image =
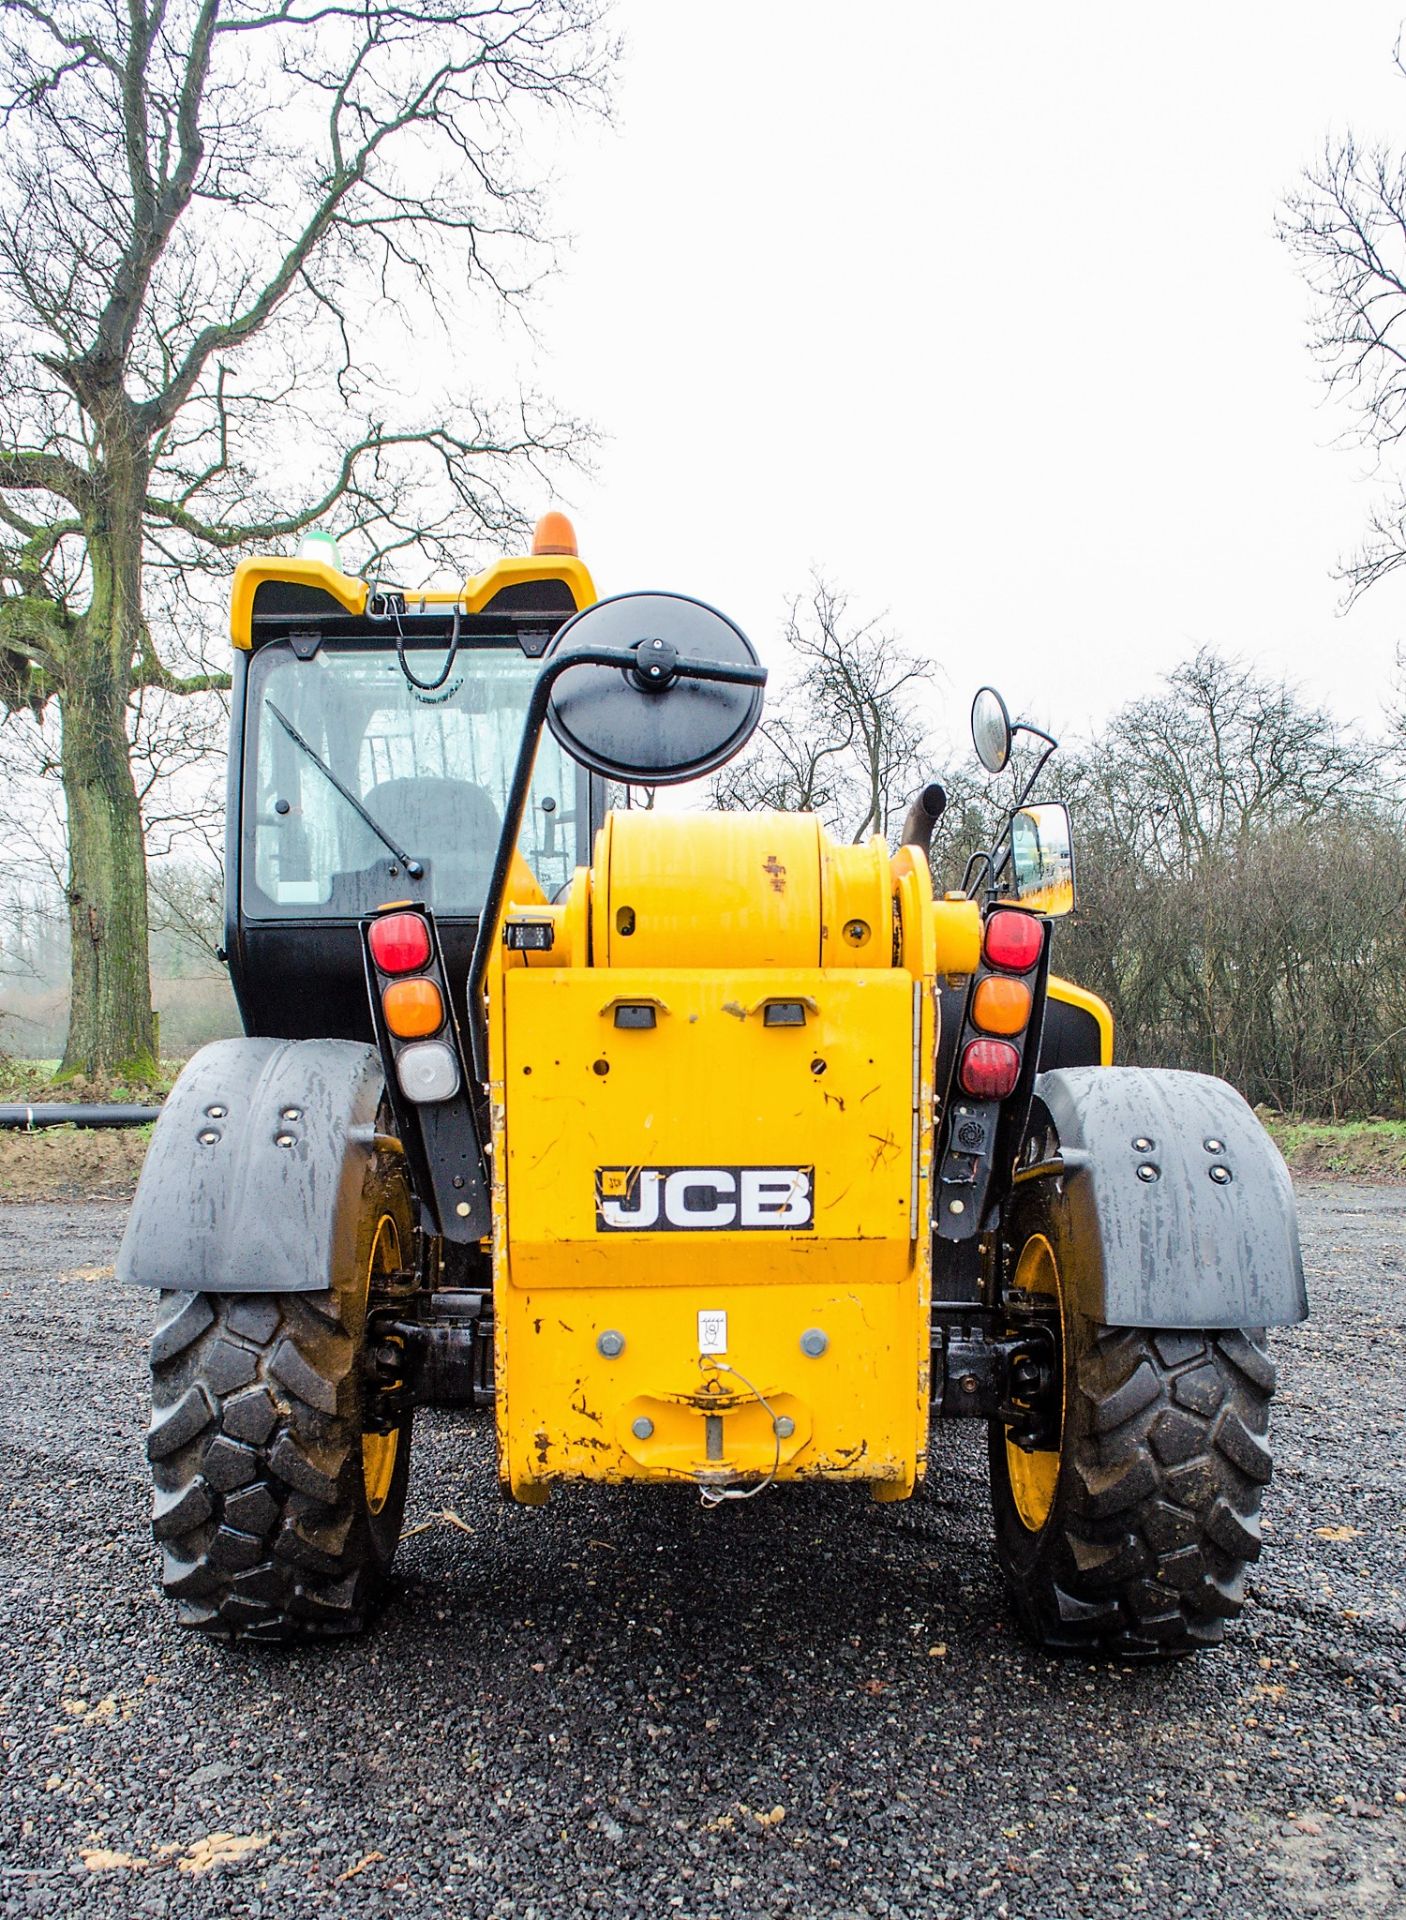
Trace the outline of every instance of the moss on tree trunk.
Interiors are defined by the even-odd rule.
[[[141,819],[129,762],[124,702],[99,687],[63,702],[62,774],[67,807],[69,862],[68,894],[72,952],[70,1021],[61,1077],[111,1075],[129,1081],[155,1078],[157,1043],[149,973],[146,867]]]
[[[69,642],[59,700],[62,722],[61,766],[68,821],[68,895],[72,949],[70,1025],[60,1075],[150,1080],[157,1076],[156,1020],[152,1006],[148,945],[148,900],[143,826],[130,763],[127,707],[142,630],[142,510],[147,470],[141,453],[110,442],[104,480],[87,542],[92,575],[91,602]]]

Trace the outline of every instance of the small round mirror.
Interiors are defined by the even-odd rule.
[[[993,687],[980,688],[974,699],[971,714],[971,732],[977,757],[985,769],[994,774],[1002,771],[1009,761],[1012,742],[1012,724],[1003,698]]]
[[[595,603],[558,630],[547,656],[585,645],[638,652],[639,670],[586,664],[563,671],[550,693],[546,719],[553,734],[573,759],[607,778],[647,786],[674,784],[711,773],[732,757],[749,739],[763,711],[760,686],[697,680],[675,670],[674,661],[690,659],[755,667],[760,662],[748,639],[729,619],[700,601],[668,593],[631,593]],[[650,659],[656,648],[662,668]]]

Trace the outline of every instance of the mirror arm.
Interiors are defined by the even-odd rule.
[[[674,676],[718,683],[765,687],[769,671],[765,666],[704,660],[682,657],[675,663]],[[623,651],[629,668],[636,668],[639,663],[632,651],[600,649],[592,659],[582,650],[575,664],[617,664]],[[656,691],[645,682],[645,691]]]
[[[1056,750],[1059,743],[1039,730],[1021,723],[1020,730],[1028,731],[1047,742],[1045,749],[1036,763],[1011,811],[1007,821],[1007,830],[1013,817],[1026,803],[1048,761]]]
[[[528,801],[533,770],[552,688],[563,673],[579,666],[613,666],[628,674],[639,667],[635,649],[577,646],[550,657],[540,669],[532,689],[489,882],[476,933],[468,978],[467,1007],[473,1073],[480,1086],[486,1085],[489,1077],[487,1014],[484,993],[489,957],[505,903],[511,867]],[[766,667],[683,658],[676,660],[671,677],[756,686],[766,684]],[[663,685],[647,692],[665,691]]]
[[[993,857],[989,878],[989,888],[993,899],[1000,881],[1011,861],[1013,850],[1013,840],[1011,836],[1011,826],[1017,810],[1012,811],[1003,827],[1001,836],[993,852]],[[995,853],[1000,855],[999,859],[994,858]]]
[[[993,895],[1012,857],[1011,827],[1016,816],[1025,805],[1048,761],[1057,748],[1058,742],[1039,729],[1022,722],[1017,724],[1012,730],[1030,732],[1046,742],[1046,746],[1005,819],[997,839],[990,851],[973,854],[968,862],[963,882],[963,890],[969,898],[975,898],[983,883],[981,868],[985,868],[984,883]],[[978,868],[977,877],[973,876],[973,866]]]

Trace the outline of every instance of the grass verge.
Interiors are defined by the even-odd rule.
[[[1363,1181],[1381,1184],[1406,1181],[1406,1121],[1375,1119],[1339,1122],[1291,1116],[1260,1115],[1294,1173],[1316,1177]]]
[[[59,1103],[108,1102],[120,1104],[159,1104],[171,1087],[183,1063],[177,1059],[160,1062],[159,1077],[153,1082],[127,1082],[116,1077],[55,1079],[60,1063],[56,1060],[30,1059],[0,1054],[0,1103]]]
[[[128,1129],[48,1128],[34,1131],[0,1130],[0,1202],[126,1198],[133,1192],[153,1129],[151,1125]],[[158,1105],[179,1071],[180,1062],[162,1062],[162,1081],[154,1087],[127,1085],[115,1080],[54,1082],[58,1062],[0,1055],[0,1103],[102,1103]]]

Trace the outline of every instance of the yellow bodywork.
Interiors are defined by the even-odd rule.
[[[1113,1064],[1114,1024],[1111,1010],[1102,998],[1062,978],[1051,974],[1048,981],[1048,997],[1075,1007],[1087,1013],[1094,1019],[1099,1033],[1100,1053],[1099,1064],[1106,1066]]]
[[[231,593],[231,642],[236,649],[249,650],[253,643],[253,611],[258,588],[270,581],[314,589],[327,595],[349,614],[360,616],[366,609],[370,591],[367,581],[343,574],[319,559],[261,554],[244,559],[237,566]],[[578,610],[593,603],[597,594],[588,568],[574,555],[537,555],[501,557],[482,573],[468,578],[460,590],[410,595],[414,604],[458,606],[471,615],[487,609],[498,592],[540,580],[561,580],[567,585]]]
[[[252,625],[254,602],[259,587],[269,582],[281,582],[311,588],[328,595],[349,614],[358,615],[364,613],[369,591],[366,581],[345,576],[321,560],[273,555],[257,555],[241,560],[237,566],[231,593],[230,624],[232,646],[245,651],[252,647]]]
[[[925,860],[907,850],[837,845],[810,815],[668,816],[614,813],[554,921],[552,951],[501,955],[490,985],[497,1401],[501,1475],[517,1500],[540,1501],[558,1479],[675,1480],[703,1486],[816,1477],[867,1482],[878,1498],[906,1497],[923,1473],[929,1413],[930,1163],[934,1103],[935,975],[962,972],[973,954],[977,909],[935,914]]]

